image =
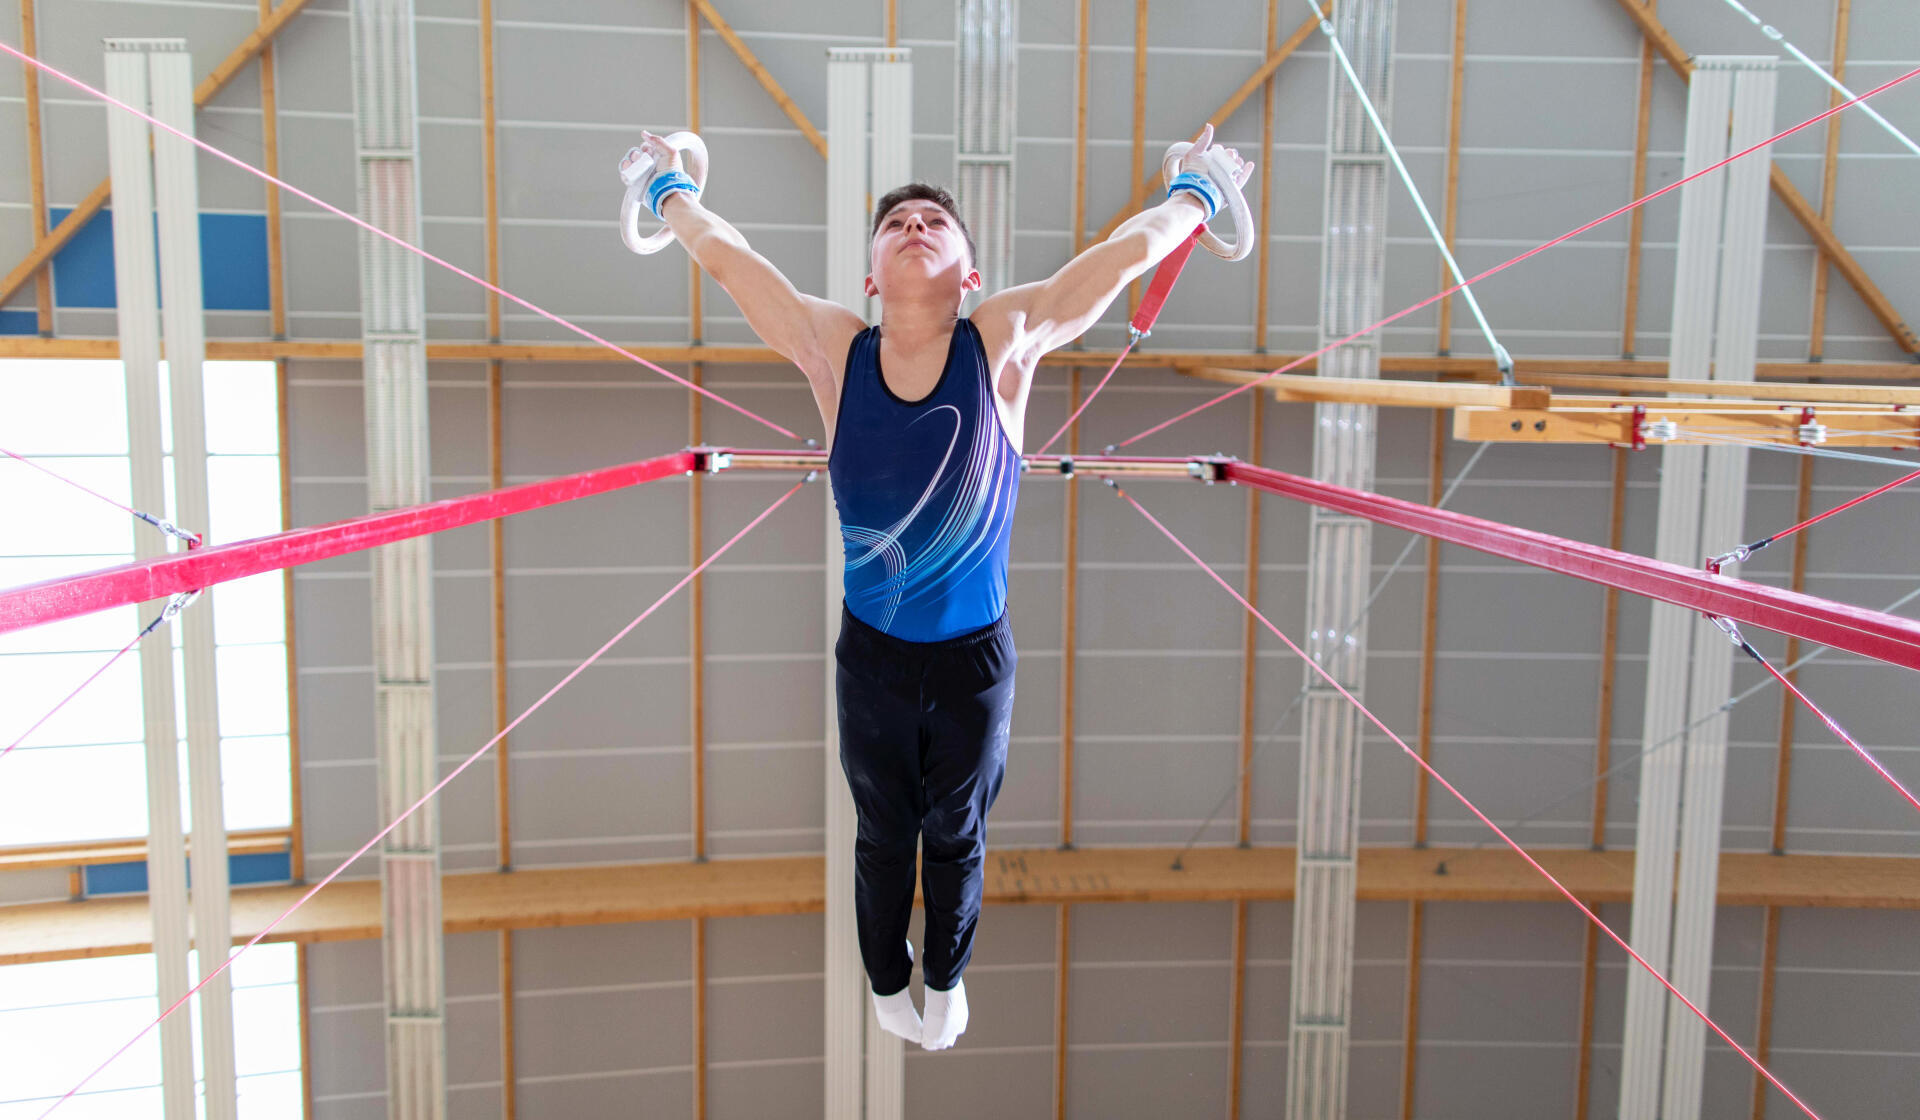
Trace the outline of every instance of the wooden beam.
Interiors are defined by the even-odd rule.
[[[1654,68],[1653,44],[1644,36],[1641,45],[1635,143],[1630,199],[1638,199],[1646,193],[1646,168],[1649,146]],[[1631,359],[1637,348],[1637,323],[1641,277],[1645,207],[1636,207],[1629,216],[1627,271],[1622,328],[1622,356]],[[1640,0],[1651,11],[1658,0]]]
[[[1803,382],[1745,383],[1688,379],[1653,379],[1607,375],[1528,373],[1528,380],[1552,388],[1579,388],[1609,390],[1618,393],[1647,393],[1703,397],[1728,397],[1767,401],[1781,401],[1832,404],[1920,406],[1920,387],[1859,384],[1834,384]]]
[[[457,873],[443,876],[444,928],[448,934],[706,918],[819,913],[824,905],[824,862],[817,856]],[[1174,849],[1013,849],[988,852],[984,900],[992,904],[1286,901],[1293,895],[1294,850],[1282,847],[1193,849],[1173,868]],[[1785,855],[1728,852],[1721,856],[1719,905],[1920,910],[1920,859],[1908,857]],[[1507,849],[1362,848],[1356,896],[1363,901],[1533,902],[1562,900],[1552,886]],[[147,952],[151,933],[145,896],[114,896],[0,907],[0,965]],[[377,938],[382,924],[378,880],[352,880],[333,883],[268,936],[273,943],[313,943]],[[1632,892],[1633,851],[1542,850],[1534,856],[1580,897],[1601,902],[1628,902]],[[299,886],[243,887],[233,891],[234,940],[250,938],[305,893]]]
[[[429,342],[426,357],[435,362],[474,361],[619,364],[627,359],[596,344]],[[1805,382],[1829,377],[1849,382],[1920,382],[1920,364],[1905,362],[1795,362],[1759,362],[1755,373],[1760,380]],[[360,362],[362,345],[356,341],[288,340],[211,340],[206,348],[209,360],[238,361],[290,358]],[[1170,369],[1184,373],[1195,367],[1224,367],[1242,375],[1257,368],[1262,372],[1298,361],[1298,356],[1227,350],[1144,351],[1129,353],[1123,364],[1131,368]],[[1666,377],[1667,362],[1612,359],[1517,359],[1515,372],[1521,380],[1542,383],[1557,375],[1605,375],[1645,379]],[[768,347],[740,345],[672,345],[622,343],[634,355],[659,363],[703,362],[714,365],[758,364],[786,367],[789,363]],[[120,355],[116,338],[46,338],[0,337],[0,358],[50,358],[115,359]],[[1448,380],[1495,382],[1499,376],[1490,358],[1392,355],[1380,359],[1381,373],[1437,376]],[[1059,350],[1044,355],[1038,364],[1051,367],[1109,364],[1119,357],[1119,350]],[[1288,374],[1310,373],[1317,365],[1308,359]]]
[[[1454,246],[1456,234],[1462,113],[1466,51],[1467,0],[1455,0],[1450,81],[1449,117],[1442,238],[1450,250]],[[1453,299],[1449,297],[1439,302],[1437,352],[1443,356],[1450,353]],[[1453,284],[1452,273],[1442,261],[1441,283],[1444,288]],[[1411,1080],[1403,1097],[1403,1112],[1411,1107]]]
[[[692,0],[702,18],[713,27],[755,79],[796,126],[824,160],[828,154],[828,142],[717,10],[710,0]]]
[[[1440,569],[1440,540],[1426,538],[1417,748],[1420,758],[1431,761]],[[1422,981],[1424,906],[1420,901],[1409,903],[1409,933],[1407,955],[1407,992],[1403,1023],[1401,1106],[1402,1120],[1413,1120],[1417,1081],[1419,1009]],[[1448,436],[1445,414],[1435,409],[1431,428],[1427,505],[1438,508],[1444,493],[1445,448]],[[1415,804],[1413,842],[1417,849],[1428,843],[1431,783],[1424,768],[1415,773]],[[1464,21],[1464,0],[1456,10],[1456,21]]]
[[[1574,1120],[1588,1120],[1591,1111],[1590,1102],[1593,1065],[1594,1012],[1596,1004],[1598,962],[1600,931],[1589,921],[1585,926],[1583,937],[1582,978],[1580,1005],[1580,1027],[1577,1042],[1577,1059],[1574,1101]],[[1597,905],[1588,900],[1587,905],[1597,913]]]
[[[1403,1049],[1401,1070],[1400,1113],[1402,1120],[1414,1120],[1418,1062],[1418,1041],[1424,932],[1424,903],[1420,901],[1409,902],[1409,930],[1406,962],[1407,974],[1407,995],[1403,1017]]]
[[[890,48],[897,46],[897,0],[885,0],[885,45]]]
[[[28,65],[23,76],[27,138],[30,220],[33,239],[37,245],[46,239],[48,213],[46,208],[43,126],[38,70]],[[51,337],[53,330],[53,301],[50,269],[42,265],[33,275],[36,285],[35,299],[37,330],[42,337]],[[23,51],[30,56],[38,57],[36,8],[34,0],[19,0]],[[0,294],[0,303],[7,297]]]
[[[1233,909],[1233,926],[1228,1049],[1229,1056],[1228,1085],[1229,1103],[1228,1120],[1239,1120],[1241,1114],[1244,1059],[1245,982],[1247,953],[1247,904],[1245,900],[1236,900]]]
[[[1071,217],[1073,254],[1077,256],[1086,245],[1086,217],[1088,170],[1088,122],[1090,37],[1089,24],[1090,17],[1089,0],[1080,0],[1077,12],[1075,98],[1074,183]]]
[[[289,870],[293,882],[305,882],[304,783],[300,697],[300,675],[298,671],[296,589],[292,567],[280,570],[283,609],[284,669],[286,682],[288,725],[290,822]],[[277,468],[281,511],[280,526],[282,532],[295,528],[291,461],[290,382],[287,358],[275,360],[277,445],[279,449]]]
[[[1256,229],[1260,232],[1257,261],[1254,337],[1254,350],[1267,350],[1271,250],[1270,219],[1273,185],[1272,177],[1274,106],[1274,77],[1270,70],[1262,82],[1261,143],[1258,169],[1260,197]],[[1268,0],[1265,39],[1270,56],[1278,29],[1278,0]],[[1237,1082],[1233,1112],[1237,1118]]]
[[[691,828],[693,857],[699,861],[707,857],[706,790],[706,677],[704,576],[695,576],[689,589],[689,708],[691,743]],[[688,110],[691,127],[697,133],[700,119],[699,43],[696,0],[688,0]],[[704,480],[697,474],[689,479],[689,567],[697,569],[704,559]],[[704,342],[704,319],[701,298],[702,275],[697,264],[689,259],[689,343],[697,347]],[[703,395],[688,393],[689,445],[698,446],[704,442]],[[696,361],[689,365],[689,379],[697,386],[703,384],[703,363]],[[697,1072],[696,1079],[704,1092],[705,1064]],[[704,1038],[696,1040],[697,1047],[704,1047]]]
[[[1632,410],[1620,407],[1537,410],[1464,407],[1454,409],[1454,438],[1479,442],[1633,444],[1637,424]],[[1667,408],[1650,401],[1645,406],[1646,422],[1673,421],[1681,431],[1671,443],[1711,443],[1727,439],[1798,445],[1799,410],[1688,407],[1684,401]],[[1824,446],[1913,448],[1920,435],[1920,415],[1891,411],[1823,410],[1817,418],[1832,429]]]
[[[271,333],[276,340],[286,337],[286,316],[281,202],[280,188],[268,183],[265,188],[266,227]],[[277,90],[276,67],[272,46],[264,45],[259,56],[259,81],[261,85],[263,168],[270,176],[279,177]],[[272,16],[272,0],[258,0],[258,15],[263,23]]]
[[[1834,233],[1831,227],[1797,189],[1776,161],[1770,167],[1770,183],[1775,194],[1813,239],[1820,250],[1855,290],[1901,349],[1908,353],[1920,353],[1920,340],[1861,266]],[[1692,66],[1690,56],[1658,19],[1652,8],[1636,0],[1616,0],[1619,5],[1637,25],[1647,39],[1684,81],[1690,81]]]
[[[517,1113],[516,985],[514,970],[514,935],[512,930],[500,930],[498,969],[499,973],[501,1029],[502,1109],[503,1120],[515,1120]]]
[[[1426,540],[1419,698],[1416,747],[1421,759],[1431,760],[1434,700],[1434,680],[1437,661],[1437,632],[1440,571],[1440,540],[1429,536]],[[1445,413],[1435,410],[1431,429],[1427,505],[1438,508],[1443,495],[1445,450],[1448,437]],[[1415,798],[1413,844],[1423,848],[1428,842],[1430,782],[1424,769],[1414,774]]]
[[[142,862],[147,859],[147,842],[145,838],[12,846],[0,848],[0,872],[83,867]],[[236,831],[228,834],[228,850],[233,855],[278,853],[289,850],[293,833],[290,827]]]
[[[510,722],[506,602],[505,518],[489,521],[489,602],[492,670],[491,689],[495,733],[504,732]],[[503,734],[494,747],[497,861],[501,871],[513,866],[510,737]],[[488,464],[491,489],[505,486],[504,455],[504,365],[498,361],[488,363],[487,388]]]
[[[498,286],[500,282],[500,233],[497,116],[495,67],[494,20],[492,0],[479,0],[479,43],[481,78],[483,201],[486,277],[489,283]],[[500,296],[492,290],[485,292],[488,340],[498,342],[502,335],[502,312]]]
[[[1066,487],[1064,511],[1060,770],[1059,781],[1060,847],[1070,849],[1074,842],[1075,707],[1077,666],[1079,487]],[[1067,407],[1070,413],[1079,407],[1082,391],[1080,367],[1071,369]],[[1079,450],[1079,424],[1077,420],[1069,429],[1068,455],[1077,455]]]
[[[1830,274],[1829,263],[1823,251],[1816,256],[1809,348],[1809,357],[1817,360],[1824,355],[1825,332]],[[1844,114],[1831,117],[1826,123],[1826,143],[1823,165],[1820,219],[1831,226],[1834,209],[1840,135]],[[1850,0],[1837,0],[1831,72],[1836,81],[1843,84],[1850,36]],[[1829,96],[1829,108],[1841,104],[1842,94],[1834,89]]]
[[[1763,1065],[1769,1061],[1772,1034],[1780,916],[1779,906],[1768,906],[1765,913],[1760,971],[1760,987],[1756,1013],[1757,1029],[1755,1055]],[[1793,747],[1798,707],[1796,703],[1782,703],[1771,833],[1771,852],[1776,855],[1785,855]],[[1800,462],[1796,498],[1796,522],[1804,522],[1812,512],[1813,459],[1804,457]],[[1807,533],[1795,536],[1790,587],[1795,591],[1804,590],[1807,562]],[[1769,1089],[1765,1079],[1756,1074],[1752,1095],[1754,1120],[1764,1120]],[[1790,665],[1799,658],[1800,641],[1790,636],[1783,662]],[[1846,0],[1841,0],[1840,21],[1844,28]],[[1797,679],[1797,672],[1787,672],[1789,681]],[[1787,692],[1786,700],[1795,699]]]
[[[1454,382],[1422,382],[1385,379],[1342,378],[1292,374],[1270,375],[1259,372],[1208,366],[1185,366],[1179,371],[1192,377],[1229,384],[1260,383],[1278,401],[1336,401],[1385,406],[1431,407],[1446,408],[1472,405],[1485,407],[1545,409],[1551,401],[1550,389]]]
[[[1256,743],[1257,674],[1259,633],[1253,611],[1245,614],[1242,638],[1242,699],[1240,749],[1237,769],[1239,792],[1237,837],[1240,847],[1251,846],[1252,803],[1254,750]],[[1245,595],[1248,602],[1257,605],[1259,601],[1261,550],[1261,517],[1264,493],[1249,487],[1246,538],[1246,574]],[[1264,442],[1264,399],[1258,394],[1249,394],[1250,400],[1248,461],[1260,466]]]
[[[1056,990],[1054,1037],[1054,1120],[1066,1120],[1067,1114],[1068,1001],[1070,988],[1069,979],[1070,969],[1071,907],[1065,903],[1057,907]]]
[[[310,1117],[314,1115],[313,1069],[311,1039],[311,1003],[307,945],[296,945],[296,980],[301,1090],[304,1107],[303,1116]]]
[[[1618,642],[1618,589],[1607,587],[1603,597],[1601,670],[1598,690],[1594,789],[1590,825],[1590,848],[1597,852],[1605,849],[1609,786],[1606,778],[1611,767],[1612,712],[1615,692]],[[1582,976],[1575,1096],[1575,1120],[1588,1120],[1590,1105],[1600,931],[1589,922],[1583,933]],[[1607,546],[1618,551],[1623,543],[1628,469],[1627,448],[1615,448],[1612,454],[1611,498]],[[1588,899],[1589,908],[1597,908],[1598,902]]]
[[[708,1076],[709,1056],[707,1023],[708,1013],[708,975],[706,918],[695,917],[691,923],[692,955],[692,1023],[693,1045],[692,1079],[693,1083],[693,1120],[706,1120],[708,1113]]]
[[[1218,130],[1257,88],[1261,88],[1283,62],[1318,29],[1318,19],[1309,18],[1283,43],[1275,49],[1235,92],[1206,120]],[[1124,221],[1140,208],[1136,202],[1131,209],[1117,212],[1090,238],[1096,242],[1104,240]],[[1160,171],[1157,164],[1145,172],[1136,186],[1132,198],[1138,199],[1151,192],[1160,179]],[[1145,157],[1136,149],[1136,174]],[[1332,5],[1328,4],[1325,9],[1331,14]],[[1187,139],[1197,139],[1198,131]]]
[[[44,237],[38,237],[32,250],[0,283],[0,304],[8,299],[47,264],[108,201],[111,190],[110,180],[104,178],[60,224]],[[283,0],[276,9],[198,85],[194,94],[195,109],[203,107],[272,41],[275,36],[306,6],[308,0]]]
[[[1149,0],[1135,0],[1134,59],[1130,176],[1142,176],[1145,165],[1145,122],[1149,21]],[[1150,170],[1131,187],[1127,215],[1139,213],[1155,177],[1155,172]],[[1140,303],[1141,281],[1137,278],[1128,287],[1128,313],[1131,318]],[[1095,238],[1096,242],[1104,240],[1112,230],[1105,227]],[[1117,226],[1118,220],[1110,222],[1108,226]]]

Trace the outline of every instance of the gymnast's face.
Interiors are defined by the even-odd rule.
[[[909,199],[894,206],[882,219],[870,247],[871,272],[864,282],[867,295],[887,298],[887,292],[911,296],[950,293],[956,306],[966,293],[981,287],[980,274],[973,268],[965,238],[956,220],[936,202],[926,199]]]

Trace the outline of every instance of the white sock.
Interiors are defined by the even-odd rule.
[[[925,989],[926,1014],[921,1042],[924,1049],[931,1051],[951,1048],[968,1025],[969,1013],[963,982],[957,980],[950,991],[942,991],[929,987]]]
[[[872,1000],[877,1020],[883,1029],[905,1040],[919,1042],[923,1037],[923,1028],[921,1018],[911,999],[909,987],[903,987],[900,991],[888,996],[872,995]],[[910,961],[912,957],[912,947],[909,941],[907,948]]]
[[[887,996],[873,995],[872,1000],[875,1013],[880,1026],[886,1031],[909,1041],[922,1041],[923,1029],[921,1018],[911,999],[910,989],[904,988],[899,992]]]

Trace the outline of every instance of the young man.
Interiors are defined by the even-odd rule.
[[[1026,405],[1038,359],[1083,334],[1132,280],[1148,271],[1221,206],[1220,190],[1207,180],[1202,154],[1212,145],[1210,125],[1184,160],[1168,200],[1129,220],[1045,281],[1007,288],[984,300],[969,319],[958,315],[965,295],[980,288],[971,239],[946,191],[915,183],[884,195],[875,209],[866,292],[883,300],[877,327],[838,304],[802,294],[730,225],[703,206],[669,146],[649,132],[642,140],[657,168],[648,200],[696,262],[730,294],[760,338],[806,375],[826,428],[831,479],[845,546],[846,600],[836,655],[841,758],[858,811],[856,902],[860,947],[880,1025],[931,1050],[949,1048],[968,1024],[961,974],[969,961],[982,892],[985,821],[1004,772],[1017,657],[1005,613],[1009,537],[1017,490]],[[923,848],[925,1023],[907,992],[913,959],[907,933],[914,895],[916,842]],[[1238,184],[1253,170],[1229,149]]]

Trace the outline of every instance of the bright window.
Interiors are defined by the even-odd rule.
[[[148,831],[139,658],[130,652],[0,763],[0,846],[143,836]],[[283,584],[279,573],[268,573],[213,589],[225,818],[228,829],[286,827],[291,820]],[[0,360],[0,445],[120,502],[131,501],[124,374],[118,361]],[[220,543],[278,531],[281,522],[276,380],[271,362],[208,362],[204,367],[211,525],[189,527]],[[113,507],[9,458],[0,463],[0,585],[15,585],[132,560],[135,534],[155,532]],[[155,608],[124,607],[0,637],[0,747],[13,741],[151,621]],[[156,640],[180,643],[177,623]],[[176,727],[184,734],[184,715],[176,698]]]
[[[0,1120],[29,1120],[40,1114],[160,1013],[153,956],[140,955],[0,967],[0,1060]],[[299,1052],[296,947],[264,943],[245,953],[228,971],[232,978],[240,1118],[244,1120],[293,1120],[303,1114]],[[160,1042],[156,1029],[131,1048],[60,1109],[59,1116],[73,1120],[161,1120]]]

